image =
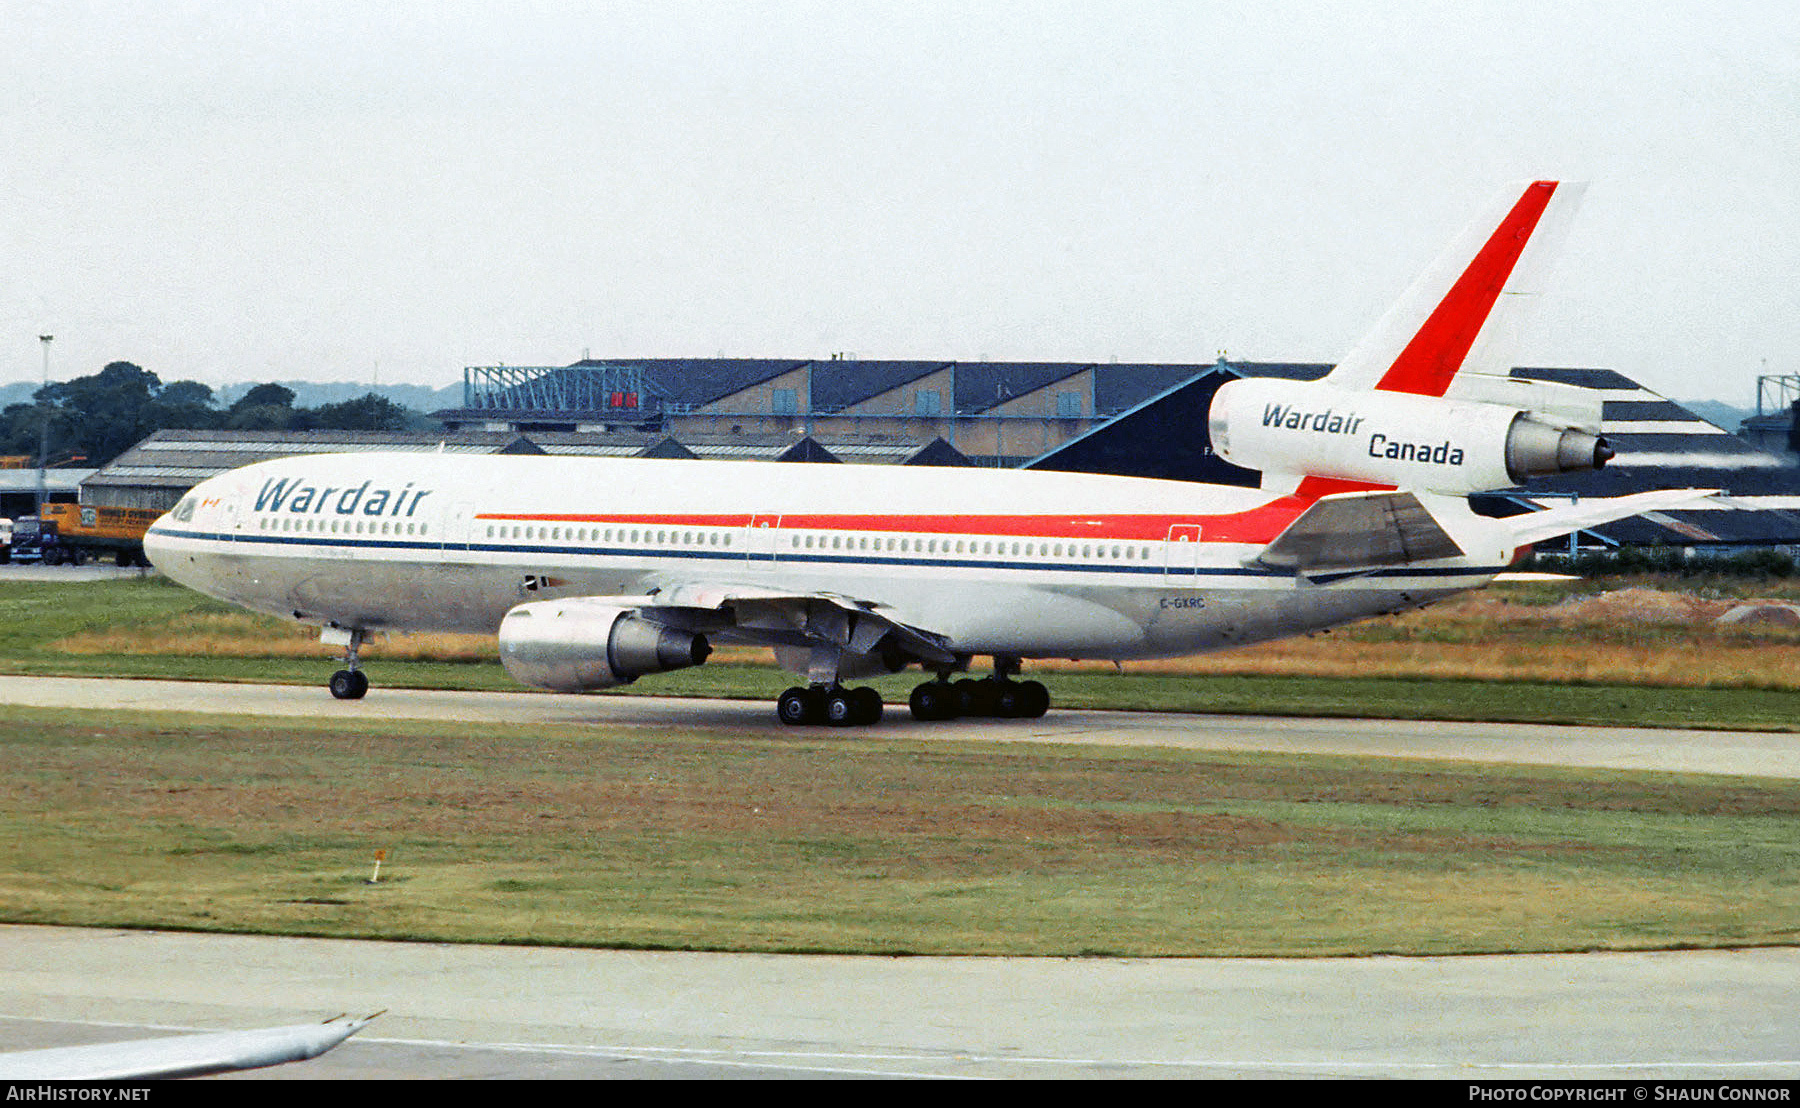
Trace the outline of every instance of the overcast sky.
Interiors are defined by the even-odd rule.
[[[1758,373],[1800,373],[1800,4],[1765,2],[1152,3],[1080,2],[383,3],[5,0],[1,108],[0,384],[41,377],[40,333],[53,333],[52,377],[77,377],[124,358],[171,380],[351,379],[446,385],[468,364],[560,364],[592,357],[759,356],[1095,361],[1337,360],[1501,184],[1541,176],[1592,182],[1521,362],[1616,368],[1669,395],[1751,404]]]

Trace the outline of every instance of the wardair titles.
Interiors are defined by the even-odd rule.
[[[1365,422],[1364,417],[1353,413],[1339,413],[1329,408],[1321,412],[1307,412],[1288,405],[1265,404],[1262,426],[1335,435],[1357,435]],[[1383,432],[1373,432],[1368,437],[1367,456],[1395,460],[1424,462],[1439,465],[1462,466],[1465,455],[1465,451],[1448,440],[1433,443],[1396,440]]]

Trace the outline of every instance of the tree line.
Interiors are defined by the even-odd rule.
[[[48,456],[53,461],[80,459],[85,466],[102,466],[158,429],[274,431],[341,430],[390,431],[407,429],[413,412],[372,392],[357,399],[310,408],[294,406],[295,392],[275,383],[257,385],[228,407],[221,407],[210,386],[187,379],[163,384],[157,375],[130,362],[111,362],[97,374],[49,384],[35,391],[32,403],[15,403],[0,411],[0,455],[29,455],[35,459],[47,420]]]

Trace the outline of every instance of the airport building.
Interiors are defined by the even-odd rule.
[[[238,466],[283,455],[364,450],[397,450],[680,458],[728,458],[821,463],[1016,466],[1235,483],[1255,480],[1212,455],[1205,421],[1211,397],[1222,383],[1243,375],[1315,380],[1331,368],[1320,364],[1220,362],[1209,365],[831,360],[669,359],[586,361],[563,367],[473,367],[465,371],[463,406],[434,413],[446,428],[441,434],[163,431],[156,433],[81,483],[84,503],[166,509],[198,481]],[[1498,515],[1656,488],[1723,488],[1733,495],[1729,505],[1640,516],[1583,533],[1580,542],[1709,548],[1800,547],[1800,469],[1793,458],[1761,449],[1612,371],[1595,369],[1516,369],[1513,375],[1596,389],[1603,393],[1603,432],[1618,454],[1604,470],[1546,480],[1480,497],[1477,507]]]
[[[1744,421],[1739,432],[1740,436],[1767,453],[1788,458],[1793,464],[1800,465],[1800,375],[1763,375],[1758,378],[1757,413]]]
[[[77,503],[82,482],[92,477],[97,471],[90,467],[80,468],[46,468],[40,487],[40,471],[36,468],[0,468],[0,518],[14,519],[34,513],[41,492],[45,499],[54,503]]]
[[[564,367],[471,367],[465,370],[463,407],[433,413],[449,429],[581,432],[658,431],[682,443],[762,436],[811,438],[847,462],[843,449],[863,446],[870,453],[902,454],[940,440],[977,465],[1016,466],[1047,453],[1154,396],[1213,368],[1202,365],[833,360],[784,359],[668,359],[585,361]]]

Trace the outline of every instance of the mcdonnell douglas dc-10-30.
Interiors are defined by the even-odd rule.
[[[497,633],[502,665],[519,682],[560,691],[597,690],[705,662],[715,642],[763,644],[804,680],[780,695],[776,714],[786,725],[874,723],[884,708],[874,689],[845,683],[914,665],[931,675],[910,696],[916,719],[1042,716],[1050,702],[1043,684],[1019,678],[1028,659],[1124,660],[1188,655],[1300,634],[1416,607],[1487,584],[1532,543],[1623,517],[1697,501],[1711,490],[1657,491],[1496,519],[1474,513],[1467,496],[1540,476],[1602,467],[1611,456],[1592,391],[1510,378],[1502,351],[1581,190],[1544,180],[1512,189],[1419,278],[1352,353],[1321,380],[1235,379],[1218,388],[1204,423],[1219,457],[1260,474],[1258,487],[1061,472],[711,461],[376,453],[296,457],[247,466],[204,481],[149,530],[144,547],[160,571],[195,590],[263,612],[321,626],[323,639],[346,650],[330,691],[353,700],[368,691],[358,652],[369,633],[434,630]],[[951,681],[978,657],[992,657],[992,677]]]

